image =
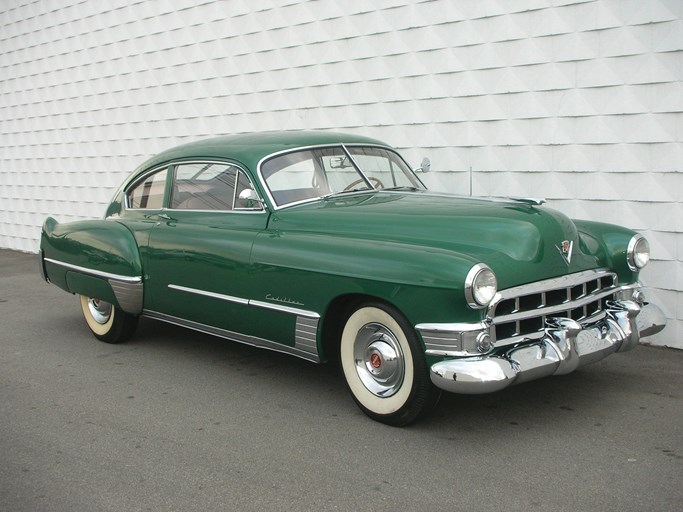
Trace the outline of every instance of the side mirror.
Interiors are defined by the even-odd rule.
[[[253,209],[258,208],[265,208],[265,204],[259,197],[255,190],[248,188],[243,190],[239,194],[238,199],[243,202],[245,208]]]
[[[431,163],[429,159],[430,158],[425,157],[421,162],[420,167],[416,170],[419,170],[425,173],[429,172],[431,167]]]

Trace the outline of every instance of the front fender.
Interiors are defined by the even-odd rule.
[[[426,321],[451,321],[455,318],[471,321],[479,319],[482,313],[466,307],[463,289],[466,274],[478,260],[448,250],[388,241],[379,241],[314,233],[264,232],[257,237],[251,254],[255,270],[269,277],[263,281],[263,289],[253,291],[260,297],[272,296],[291,299],[321,314],[335,298],[345,295],[368,295],[382,299],[399,308],[413,324]]]
[[[629,241],[636,233],[629,229],[620,226],[598,222],[579,220],[573,220],[579,232],[579,240],[582,252],[596,256],[602,266],[614,270],[618,275],[620,283],[628,283],[637,281],[639,273],[631,270],[628,265],[627,258],[627,249]]]

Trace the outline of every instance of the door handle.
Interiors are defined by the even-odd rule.
[[[164,220],[169,221],[176,220],[171,218],[171,217],[164,213],[159,213],[158,216],[159,218]]]

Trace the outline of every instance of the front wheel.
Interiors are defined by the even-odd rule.
[[[126,341],[133,333],[137,325],[138,317],[127,313],[107,302],[95,298],[91,298],[84,296],[80,296],[80,302],[84,317],[88,326],[97,339],[109,343],[120,343]]]
[[[364,413],[375,420],[394,426],[403,426],[417,419],[428,411],[438,400],[439,392],[431,383],[424,353],[416,336],[409,324],[395,308],[381,303],[369,303],[354,310],[345,323],[341,336],[340,349],[340,364],[348,387],[355,401]]]

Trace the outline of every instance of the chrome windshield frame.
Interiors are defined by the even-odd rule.
[[[418,183],[424,187],[424,191],[429,190],[414,172],[399,152],[389,146],[379,144],[365,143],[346,143],[340,142],[335,143],[295,147],[269,154],[259,160],[257,165],[256,176],[255,176],[267,198],[273,211],[292,207],[304,204],[311,203],[324,200],[325,195],[322,195],[291,202],[284,205],[278,205],[274,199],[270,189],[263,175],[262,168],[264,163],[272,159],[282,155],[304,151],[332,148],[341,148],[344,153],[349,157],[356,171],[369,188],[361,190],[355,191],[354,194],[366,193],[370,192],[375,193],[383,190],[374,187],[366,175],[353,157],[348,147],[363,147],[383,149],[396,155],[403,163],[412,176]]]

